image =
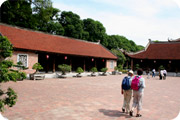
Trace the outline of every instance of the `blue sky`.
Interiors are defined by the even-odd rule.
[[[148,42],[148,39],[164,41],[167,41],[167,39],[175,39],[180,38],[180,0],[52,0],[53,6],[63,11],[71,11],[79,15],[82,19],[91,18],[99,21],[103,24],[106,29],[107,34],[112,35],[122,35],[135,42],[136,44],[146,46]]]
[[[79,15],[82,19],[91,18],[100,21],[104,26],[108,35],[122,35],[135,42],[136,44],[146,46],[148,42],[148,39],[164,41],[167,41],[167,39],[175,39],[180,38],[180,0],[51,0],[53,3],[53,7],[60,9],[62,11],[71,11]],[[1,2],[5,0],[0,0]]]

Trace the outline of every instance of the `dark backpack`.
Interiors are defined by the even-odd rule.
[[[122,89],[125,90],[129,90],[131,88],[129,80],[131,78],[125,77],[124,78],[122,82]]]

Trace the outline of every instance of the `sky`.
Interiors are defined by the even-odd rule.
[[[148,39],[154,40],[165,41],[169,39],[175,39],[180,38],[180,0],[51,0],[53,3],[53,7],[57,8],[62,11],[71,11],[79,15],[81,19],[91,18],[94,20],[100,21],[106,29],[106,33],[109,35],[120,35],[125,36],[128,40],[133,40],[136,44],[146,46],[148,43]],[[3,1],[5,0],[0,0],[0,5]]]

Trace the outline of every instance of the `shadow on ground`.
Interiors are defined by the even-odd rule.
[[[120,117],[131,118],[131,116],[129,116],[129,114],[124,113],[117,110],[109,110],[103,109],[99,109],[99,113],[100,112],[107,116],[112,117]]]

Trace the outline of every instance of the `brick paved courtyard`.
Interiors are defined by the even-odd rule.
[[[110,76],[87,77],[77,78],[57,79],[48,79],[35,81],[29,80],[19,81],[15,83],[13,82],[2,84],[1,87],[6,88],[8,85],[14,88],[18,94],[18,99],[17,104],[13,107],[8,109],[2,114],[10,120],[125,120],[123,119],[132,120],[136,119],[143,120],[171,120],[177,116],[180,111],[180,77],[167,77],[167,80],[158,80],[158,77],[154,78],[146,79],[146,86],[143,102],[142,118],[131,117],[128,115],[121,112],[122,103],[123,97],[120,91],[121,82],[124,75],[108,75]]]

